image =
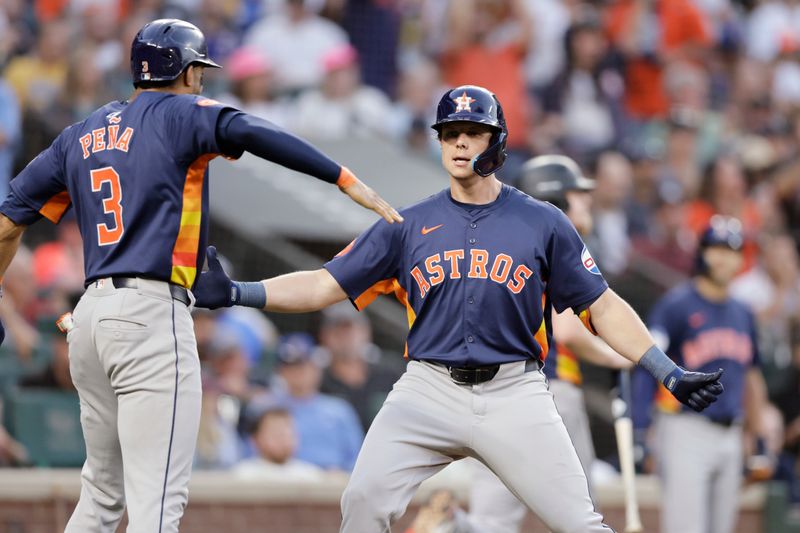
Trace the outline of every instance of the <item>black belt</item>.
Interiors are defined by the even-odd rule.
[[[453,381],[459,384],[479,384],[490,380],[494,378],[500,368],[499,363],[498,365],[470,368],[465,368],[447,367],[448,370]]]
[[[731,417],[724,417],[720,418],[709,418],[710,422],[728,428],[732,426],[740,423],[740,419]]]
[[[187,289],[181,286],[166,282],[168,286],[172,298],[182,303],[187,306],[189,306],[191,302]],[[138,278],[121,277],[111,277],[111,281],[113,286],[118,289],[124,288],[139,289]]]

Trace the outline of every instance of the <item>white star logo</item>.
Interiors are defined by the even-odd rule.
[[[476,101],[467,95],[466,91],[464,91],[461,96],[453,99],[453,100],[457,105],[455,112],[459,112],[464,111],[471,112],[470,104]]]

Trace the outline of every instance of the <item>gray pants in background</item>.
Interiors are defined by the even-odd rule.
[[[453,382],[444,367],[424,362],[410,361],[406,372],[398,381],[369,429],[349,482],[342,498],[342,533],[388,533],[393,522],[402,515],[420,483],[440,470],[455,459],[471,456],[482,462],[555,533],[609,533],[611,529],[602,524],[602,517],[594,510],[583,469],[540,370],[527,372],[524,362],[503,365],[493,380],[477,385],[459,385]]]
[[[742,455],[742,429],[740,425],[722,426],[697,413],[661,414],[657,420],[657,454],[663,494],[663,505],[661,511],[662,533],[732,533],[737,521],[743,462]]]
[[[482,533],[513,533],[518,532],[526,514],[527,508],[505,485],[495,474],[480,462],[474,461],[472,484],[470,488],[469,509],[468,519],[474,531]],[[588,418],[586,411],[582,389],[574,384],[561,380],[552,380],[548,383],[558,412],[562,419],[582,465],[588,481],[591,481],[590,474],[595,455]]]
[[[139,289],[116,289],[107,278],[91,284],[74,311],[75,327],[68,334],[71,375],[80,397],[81,421],[87,452],[87,459],[82,470],[80,500],[66,528],[66,533],[115,533],[127,503],[129,522],[127,533],[176,533],[188,496],[188,485],[198,430],[201,400],[200,367],[189,306],[173,299],[165,282],[139,280]]]

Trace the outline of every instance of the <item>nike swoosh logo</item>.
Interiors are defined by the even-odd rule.
[[[439,224],[439,225],[429,228],[425,227],[424,225],[422,229],[421,228],[421,233],[422,235],[426,235],[431,232],[443,226],[443,224]]]

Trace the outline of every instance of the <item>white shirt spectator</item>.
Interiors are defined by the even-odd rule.
[[[254,480],[289,481],[320,481],[325,474],[322,469],[310,463],[296,459],[291,459],[282,464],[274,463],[260,457],[255,457],[238,462],[232,469],[233,474],[240,479]]]
[[[563,68],[565,63],[565,57],[564,36],[571,23],[569,11],[561,0],[526,0],[526,5],[535,27],[529,46],[529,51],[525,64],[526,77],[530,86],[535,88],[547,86]]]
[[[293,21],[288,15],[281,14],[268,17],[253,26],[244,39],[246,44],[261,49],[272,61],[276,77],[276,85],[283,90],[299,90],[320,85],[324,73],[322,58],[331,49],[344,45],[348,42],[346,33],[337,25],[314,14],[308,14],[302,19]]]

